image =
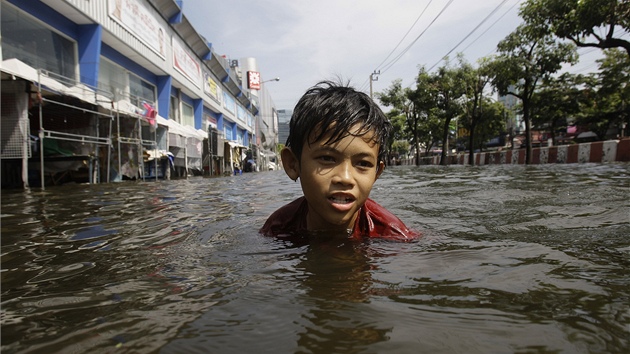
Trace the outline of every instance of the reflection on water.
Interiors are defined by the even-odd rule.
[[[630,165],[582,165],[450,167],[397,167],[386,170],[371,196],[425,235],[418,243],[405,244],[381,241],[357,242],[331,237],[285,240],[261,237],[256,231],[271,212],[300,194],[299,186],[278,171],[225,178],[72,186],[26,191],[2,191],[1,319],[2,353],[100,353],[104,352],[223,353],[265,352],[274,353],[559,353],[626,353],[630,345]]]

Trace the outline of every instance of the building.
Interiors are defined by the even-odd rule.
[[[256,149],[251,150],[251,155],[256,162],[257,170],[277,169],[277,155],[276,151],[278,142],[278,114],[272,98],[267,88],[267,84],[281,79],[275,78],[267,79],[261,75],[256,58],[249,58],[243,58],[239,60],[239,73],[242,78],[243,86],[250,89],[250,98],[255,106],[259,108],[255,121]]]
[[[514,134],[519,134],[525,129],[523,120],[522,116],[518,111],[521,104],[521,100],[514,96],[515,95],[497,95],[497,101],[503,104],[508,111],[513,113],[509,116],[514,116],[514,119],[511,119],[506,122],[506,129]],[[508,89],[510,93],[514,91],[514,87],[510,86]]]
[[[193,28],[182,11],[180,0],[121,0],[95,1],[73,0],[3,0],[1,4],[2,26],[1,50],[2,70],[2,186],[12,185],[19,180],[23,185],[61,183],[68,178],[96,183],[132,179],[184,177],[193,174],[229,174],[242,160],[245,150],[259,148],[256,123],[262,113],[260,101],[252,99],[251,89],[243,87],[238,70]],[[275,110],[270,97],[268,110]]]
[[[280,109],[278,112],[279,130],[278,128],[279,144],[286,144],[287,139],[289,135],[289,125],[292,114],[292,110]]]

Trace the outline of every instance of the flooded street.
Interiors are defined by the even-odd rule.
[[[301,195],[300,186],[278,171],[221,178],[63,186],[26,191],[2,190],[1,349],[3,353],[532,353],[627,353],[630,347],[630,164],[592,164],[389,167],[374,187],[371,197],[400,217],[410,227],[421,231],[425,237],[414,243],[320,239],[291,242],[260,236],[257,232],[272,211]]]

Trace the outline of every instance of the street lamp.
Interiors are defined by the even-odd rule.
[[[261,82],[264,83],[272,81],[280,81],[280,77],[276,77],[276,78],[264,81]]]
[[[276,125],[274,121],[271,122],[271,133],[269,126],[265,121],[265,117],[269,117],[273,120],[275,119],[273,113],[275,109],[267,92],[265,83],[275,81],[280,81],[280,77],[276,77],[272,79],[261,81],[260,90],[258,95],[260,108],[256,121],[256,134],[259,135],[268,136],[273,139],[270,141],[271,146],[270,150],[275,153],[277,142],[277,132],[273,132]],[[268,161],[267,158],[260,155],[265,148],[265,147],[262,143],[256,151],[257,168],[265,168],[259,171],[267,170]],[[263,129],[263,124],[268,127]]]

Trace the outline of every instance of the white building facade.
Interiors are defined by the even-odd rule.
[[[90,182],[103,182],[112,180],[178,176],[231,173],[246,149],[256,146],[258,141],[256,122],[260,116],[261,108],[228,60],[216,54],[212,44],[194,29],[182,12],[182,1],[166,0],[2,0],[2,37],[1,46],[3,107],[5,102],[15,102],[17,112],[8,120],[3,115],[2,154],[3,167],[13,168],[12,160],[21,160],[22,178],[28,180],[28,169],[40,170],[42,186],[51,173],[54,160],[72,156],[85,156],[90,162]],[[8,82],[24,82],[11,89]],[[83,147],[78,148],[75,140],[83,140]],[[29,143],[11,144],[21,139]],[[32,162],[39,158],[40,167]]]

